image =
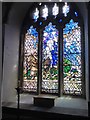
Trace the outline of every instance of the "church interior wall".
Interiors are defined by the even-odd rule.
[[[9,18],[7,24],[5,26],[5,35],[4,40],[5,38],[4,53],[4,57],[3,74],[2,91],[3,91],[2,94],[2,101],[5,102],[15,102],[16,100],[16,92],[15,87],[17,86],[18,74],[18,69],[19,49],[20,33],[22,23],[24,19],[25,15],[27,12],[31,4],[32,3],[27,4],[29,3],[15,3],[12,8],[9,14]],[[84,28],[85,28],[84,32],[85,36],[85,69],[86,81],[85,79],[86,83],[86,101],[88,101],[88,46],[87,48],[88,44],[88,25],[87,10],[84,2],[82,5],[79,3],[78,2],[78,7],[80,7],[80,11],[82,12],[82,15],[84,19]]]

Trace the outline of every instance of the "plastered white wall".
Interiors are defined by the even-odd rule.
[[[16,94],[16,90],[15,89],[17,85],[17,81],[18,65],[18,52],[19,40],[18,38],[19,34],[19,30],[16,26],[12,25],[14,26],[10,25],[5,25],[5,34],[4,38],[5,37],[4,52],[4,59],[3,74],[3,99],[2,97],[3,101],[15,102],[13,101],[17,100],[15,98]]]
[[[2,91],[2,101],[5,102],[16,102],[16,92],[15,88],[17,87],[18,73],[18,63],[19,51],[19,47],[20,35],[21,25],[28,9],[28,7],[30,7],[31,2],[30,4],[28,3],[14,3],[14,4],[9,14],[8,20],[6,24],[5,23],[5,28],[4,45],[4,57],[3,74]]]

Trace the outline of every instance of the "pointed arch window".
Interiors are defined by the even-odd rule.
[[[55,25],[52,25],[51,21],[45,28],[44,32],[43,30],[43,35],[42,50],[42,91],[48,92],[51,93],[58,93],[58,31],[55,27]]]
[[[38,8],[38,4],[36,7],[38,11],[38,15],[34,14],[35,15],[36,15],[35,19],[31,18],[29,19],[31,20],[29,29],[25,29],[28,31],[25,34],[24,41],[23,58],[23,65],[21,69],[23,69],[23,78],[22,87],[23,91],[33,93],[43,94],[41,93],[49,94],[66,95],[71,95],[84,96],[84,67],[84,56],[82,55],[84,47],[82,43],[83,43],[82,30],[83,28],[80,22],[79,18],[80,16],[77,10],[73,11],[70,3],[68,7],[67,3],[63,4],[63,3],[46,4],[42,3]],[[62,13],[60,13],[60,7],[62,7]],[[69,10],[65,12],[66,8],[67,9]],[[57,10],[55,13],[55,9]],[[70,10],[72,10],[71,14]]]
[[[81,65],[81,31],[79,25],[78,27],[78,22],[75,22],[71,19],[69,23],[66,24],[64,29],[63,30],[63,73],[64,77],[63,81],[64,89],[64,93],[73,94],[82,94],[82,82],[81,78],[82,74]]]
[[[23,90],[25,91],[29,91],[36,92],[37,90],[37,78],[38,70],[37,65],[38,67],[37,63],[38,65],[38,33],[34,27],[32,25],[27,32],[25,36],[24,47],[24,55],[23,70]]]

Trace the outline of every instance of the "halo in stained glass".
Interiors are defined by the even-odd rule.
[[[51,93],[58,93],[58,31],[55,26],[56,25],[52,25],[51,21],[45,28],[44,32],[43,30],[43,34],[42,49],[42,92]]]
[[[37,68],[38,64],[37,66],[38,62],[38,32],[36,31],[36,27],[35,29],[32,25],[29,30],[28,29],[26,34],[25,34],[24,49],[24,59],[23,68],[24,66],[23,73],[23,90],[25,91],[36,92],[37,90],[37,76],[38,70]]]
[[[74,22],[72,18],[69,23],[66,24],[64,29],[63,30],[63,93],[65,94],[80,95],[82,94],[82,82],[81,75],[82,77],[81,62],[81,31],[79,25],[78,27],[78,22]]]

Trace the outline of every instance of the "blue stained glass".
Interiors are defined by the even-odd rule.
[[[60,19],[59,22],[62,22],[62,19]]]
[[[77,14],[79,13],[75,12],[76,17],[79,15]]]
[[[42,25],[42,22],[40,22],[40,25]]]
[[[28,31],[27,29],[27,33],[36,37],[38,37],[38,32],[37,32],[35,27],[34,29],[32,25],[29,29]]]
[[[56,29],[54,24],[53,27],[51,21],[48,26],[45,27],[45,31],[47,32],[51,32],[50,33],[55,31],[55,29]],[[51,33],[51,35],[52,35],[52,34]]]
[[[64,44],[64,54],[66,54],[77,53],[77,54],[81,53],[81,47],[79,43],[77,45],[77,42],[72,42],[74,43],[69,42],[69,43],[65,41]],[[65,39],[64,38],[64,40],[65,40]]]
[[[72,33],[72,30],[78,27],[78,22],[74,22],[72,18],[69,23],[66,24],[64,29],[63,32],[64,34],[68,34],[69,32]]]
[[[81,64],[81,54],[64,54],[64,58],[68,59],[72,64],[72,65],[76,65],[77,66]]]
[[[42,54],[42,91],[51,93],[49,92],[54,93],[58,93],[58,32],[55,26],[50,22],[48,25],[49,26],[46,26],[44,31],[43,32],[43,39]]]

